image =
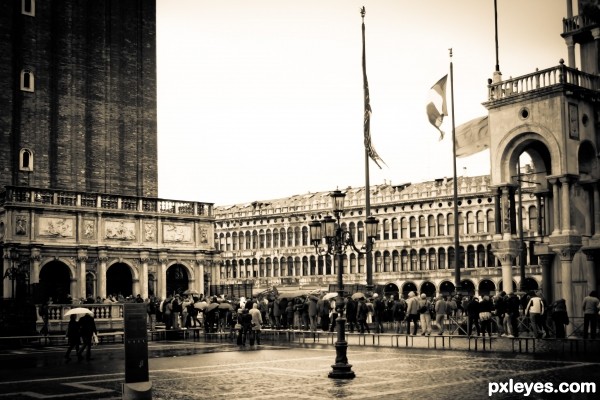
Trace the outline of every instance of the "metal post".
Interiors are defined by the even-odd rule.
[[[335,344],[336,352],[335,364],[332,365],[332,371],[329,372],[328,377],[336,379],[351,379],[355,377],[355,374],[352,370],[352,365],[348,363],[347,352],[348,344],[345,337],[345,330],[346,318],[340,313],[336,321],[337,327],[337,340]],[[337,273],[338,295],[338,301],[344,302],[343,275],[343,231],[340,225],[340,216],[336,215],[338,225],[336,231],[335,241],[333,246],[338,265]]]

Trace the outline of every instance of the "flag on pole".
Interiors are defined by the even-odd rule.
[[[429,95],[429,102],[427,103],[426,110],[430,123],[440,132],[440,136],[439,140],[442,140],[444,136],[444,132],[440,128],[443,121],[443,117],[448,115],[446,101],[446,84],[448,75],[447,74],[431,87]]]
[[[456,151],[456,157],[466,157],[478,153],[490,147],[490,137],[488,115],[476,118],[461,125],[455,129]]]
[[[365,149],[370,158],[375,162],[377,166],[381,169],[380,162],[385,164],[374,148],[371,141],[370,126],[370,117],[372,112],[370,102],[368,82],[366,72],[365,34],[365,26],[364,22],[365,8],[361,7],[361,14],[363,18],[362,27],[363,53],[362,51],[363,82],[364,94],[364,141]]]

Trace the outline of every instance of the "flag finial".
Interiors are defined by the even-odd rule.
[[[361,17],[364,19],[366,11],[364,6],[363,6],[360,11],[361,13]]]

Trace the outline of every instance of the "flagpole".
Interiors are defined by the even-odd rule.
[[[365,145],[365,218],[369,217],[371,213],[370,206],[370,194],[369,159],[370,157],[369,150]],[[373,289],[372,252],[371,245],[367,243],[366,256],[366,292],[370,294]],[[366,82],[366,57],[365,34],[365,26],[364,22],[365,12],[364,6],[361,10],[362,24],[362,58],[363,82]]]
[[[450,59],[450,82],[451,104],[452,125],[453,169],[453,202],[454,224],[454,262],[455,284],[455,289],[458,295],[461,288],[460,282],[461,283],[459,259],[459,248],[460,244],[459,241],[458,206],[458,187],[457,176],[456,153],[455,123],[454,108],[453,74],[452,50],[450,47],[449,51]]]

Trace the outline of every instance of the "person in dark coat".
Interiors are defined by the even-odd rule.
[[[468,316],[468,320],[467,331],[468,336],[471,336],[472,330],[473,325],[475,325],[477,333],[477,336],[480,336],[481,330],[479,322],[479,318],[480,306],[478,298],[474,297],[468,304],[466,310]]]
[[[80,353],[79,352],[80,338],[80,330],[79,325],[76,319],[76,315],[72,314],[69,321],[67,328],[66,335],[68,346],[67,350],[64,356],[68,363],[71,359],[70,355],[72,350],[75,349],[76,354]]]
[[[83,345],[77,353],[79,361],[83,358],[83,353],[86,349],[86,360],[89,361],[91,360],[91,355],[92,339],[93,335],[97,333],[95,322],[93,316],[86,314],[79,319],[79,330],[83,344]]]
[[[552,311],[551,316],[555,326],[555,338],[566,338],[565,326],[569,324],[569,320],[567,312],[566,303],[565,299],[558,299],[551,308]]]
[[[365,333],[365,329],[369,334],[370,332],[369,325],[365,322],[367,321],[368,308],[365,302],[365,298],[360,298],[357,305],[357,316],[358,326],[360,330],[360,334]]]
[[[246,346],[246,341],[252,333],[252,316],[247,308],[243,308],[241,314],[239,314],[238,320],[241,326],[240,332],[238,338],[238,345]]]
[[[347,322],[349,328],[349,332],[352,333],[354,332],[355,328],[357,328],[357,318],[356,301],[349,296],[348,296],[346,300],[346,305],[345,303],[346,311],[345,309]]]
[[[494,309],[493,303],[487,295],[485,295],[479,305],[479,318],[481,321],[481,327],[484,338],[486,333],[487,332],[489,337],[493,336],[492,335],[492,312]]]

